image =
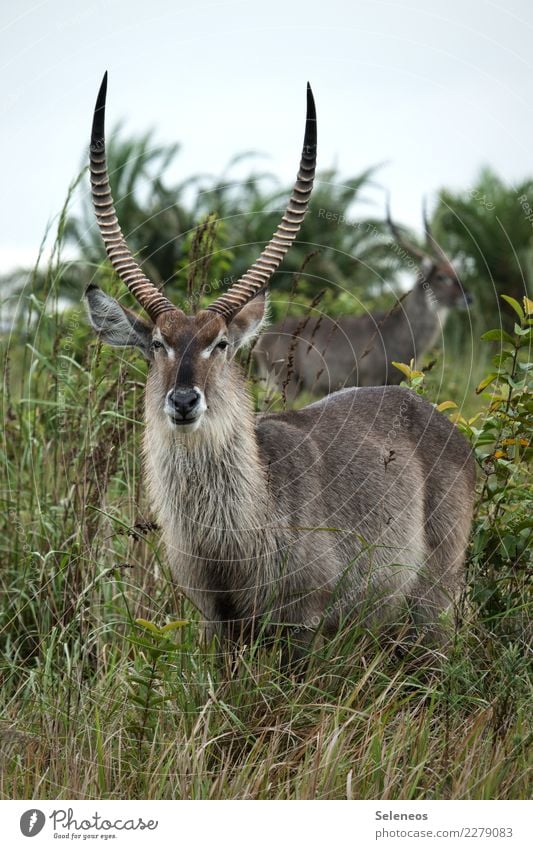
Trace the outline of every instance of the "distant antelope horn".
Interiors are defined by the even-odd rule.
[[[103,78],[96,102],[92,126],[90,150],[90,173],[92,200],[99,229],[103,239],[107,254],[114,269],[136,299],[154,321],[163,312],[177,309],[172,304],[145,275],[131,254],[119,225],[110,188],[106,159],[105,144],[105,109],[107,85],[107,71]]]
[[[392,220],[390,208],[390,199],[387,197],[386,215],[389,228],[394,239],[405,251],[421,260],[427,259],[424,251],[404,237],[398,226]]]
[[[314,180],[316,164],[317,137],[315,104],[311,88],[308,82],[307,87],[307,110],[305,132],[300,167],[290,200],[276,232],[257,260],[249,269],[231,288],[207,308],[221,315],[228,321],[247,303],[258,294],[266,289],[270,279],[297,236],[308,207]]]
[[[428,215],[426,199],[424,197],[423,204],[423,221],[428,252],[434,255],[437,254],[438,258],[446,262],[450,262],[443,251],[432,233]]]

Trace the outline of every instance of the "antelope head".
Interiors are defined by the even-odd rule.
[[[104,131],[107,72],[99,92],[94,113],[90,150],[90,169],[92,198],[98,224],[110,262],[116,272],[148,316],[148,320],[127,309],[93,284],[86,290],[85,299],[91,324],[102,340],[113,346],[136,346],[150,363],[147,390],[151,412],[167,422],[170,427],[182,433],[189,433],[198,429],[212,410],[224,403],[224,382],[231,378],[230,364],[236,350],[251,341],[258,332],[264,319],[266,294],[269,281],[296,237],[308,206],[314,179],[316,159],[316,117],[314,100],[309,84],[307,88],[307,113],[303,148],[298,175],[287,207],[276,232],[257,260],[241,278],[207,308],[191,316],[172,304],[145,275],[129,250],[119,225],[110,189],[107,169]]]
[[[423,218],[426,243],[425,250],[405,238],[400,228],[392,221],[389,202],[387,202],[387,220],[392,236],[402,250],[419,262],[418,281],[417,285],[427,293],[435,307],[446,309],[455,307],[464,308],[472,302],[471,295],[464,289],[456,270],[451,262],[436,240],[431,230],[425,203],[423,207]]]

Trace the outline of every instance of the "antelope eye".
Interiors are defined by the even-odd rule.
[[[156,350],[163,349],[164,347],[163,343],[156,339],[153,339],[151,343],[151,349],[155,351]]]
[[[224,350],[228,347],[228,343],[229,344],[227,340],[222,340],[215,346],[217,349]]]

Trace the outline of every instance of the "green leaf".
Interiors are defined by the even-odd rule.
[[[455,409],[458,405],[454,402],[449,400],[441,403],[437,405],[436,409],[441,412],[443,412],[449,409]]]
[[[407,365],[403,363],[392,361],[392,365],[399,370],[409,379],[411,378],[412,372],[411,368]]]
[[[513,357],[512,353],[504,351],[495,355],[492,359],[492,363],[499,369],[505,366],[506,361]]]
[[[140,707],[144,708],[146,704],[146,698],[143,698],[135,694],[129,694],[128,699],[132,702]]]
[[[512,336],[504,330],[497,329],[493,329],[484,333],[480,338],[485,341],[497,341],[501,342],[505,341],[509,343],[514,346],[514,340]]]
[[[476,388],[476,394],[479,394],[493,381],[500,375],[497,373],[491,373],[482,380]]]
[[[163,656],[168,653],[167,648],[163,647],[161,648],[151,647],[148,653],[152,660],[156,661]]]
[[[159,637],[162,634],[160,628],[153,623],[146,620],[142,618],[135,619],[135,624],[145,629],[150,631]]]
[[[135,646],[143,651],[147,652],[153,648],[153,643],[145,641],[146,640],[137,639],[130,635],[128,635],[127,638],[129,645]]]
[[[502,299],[506,301],[514,310],[521,320],[523,320],[525,316],[524,317],[524,312],[521,306],[517,300],[510,296],[506,295],[501,295]]]
[[[134,683],[138,685],[140,687],[145,687],[145,688],[150,686],[149,681],[136,675],[132,674],[130,674],[128,679],[130,683]]]
[[[162,633],[164,633],[178,629],[183,627],[189,624],[187,620],[176,620],[165,625],[160,629]]]

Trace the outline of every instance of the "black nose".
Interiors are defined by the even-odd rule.
[[[200,393],[195,389],[174,389],[168,396],[169,401],[181,418],[185,419],[191,416],[200,399]]]

